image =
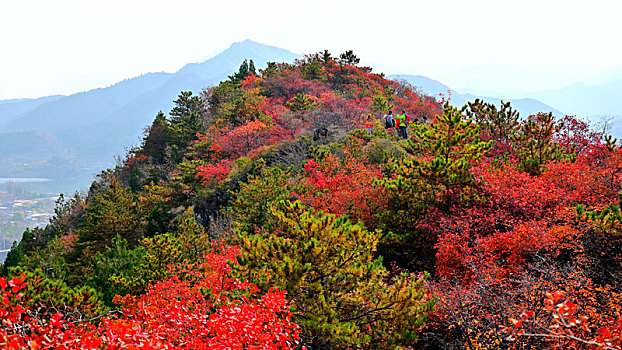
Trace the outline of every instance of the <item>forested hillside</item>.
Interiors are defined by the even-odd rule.
[[[3,267],[0,342],[1,348],[123,349],[127,348],[292,349],[622,349],[622,202],[621,191],[622,150],[610,139],[570,116],[559,120],[547,113],[519,117],[509,104],[491,105],[478,100],[460,109],[358,66],[359,60],[350,50],[336,58],[325,50],[292,63],[269,63],[266,69],[256,70],[252,61],[245,61],[229,79],[196,95],[182,91],[168,114],[157,114],[139,146],[129,151],[121,165],[98,176],[86,196],[60,197],[55,216],[47,227],[25,232],[22,241],[11,250]],[[396,117],[403,109],[411,116],[406,140],[381,119],[391,109]]]

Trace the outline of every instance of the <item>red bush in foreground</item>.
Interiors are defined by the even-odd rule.
[[[8,282],[0,277],[0,289],[2,294],[0,336],[0,349],[42,348],[65,349],[98,349],[103,346],[109,349],[170,349],[174,348],[205,349],[291,349],[297,344],[299,329],[291,320],[291,315],[284,292],[273,290],[264,295],[258,295],[258,289],[252,284],[230,278],[230,264],[239,250],[235,247],[225,249],[220,253],[207,255],[204,263],[178,267],[179,276],[152,285],[147,293],[138,297],[134,296],[117,297],[117,301],[123,306],[121,315],[102,317],[99,323],[74,323],[57,313],[49,319],[39,319],[33,309],[25,308],[20,291],[29,282],[15,277]]]

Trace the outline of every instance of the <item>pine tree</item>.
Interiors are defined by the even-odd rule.
[[[257,72],[254,63],[252,59],[250,59],[249,62],[248,72],[249,74],[252,73],[253,75],[257,75]]]
[[[204,131],[204,126],[201,118],[204,110],[204,103],[200,96],[193,96],[192,91],[183,91],[174,102],[175,106],[170,112],[171,117],[169,123],[167,134],[170,140],[173,159],[177,162],[181,160],[184,152],[191,142],[196,139],[196,134]]]
[[[519,113],[511,107],[510,102],[501,102],[500,110],[493,104],[485,102],[477,98],[474,102],[469,102],[464,111],[466,115],[474,120],[480,127],[486,140],[493,140],[495,146],[509,142],[515,135],[519,128]]]
[[[143,236],[143,228],[141,222],[142,213],[138,202],[129,189],[122,187],[114,180],[107,190],[93,195],[89,199],[84,215],[84,226],[78,232],[77,253],[78,259],[84,263],[84,260],[94,256],[97,252],[101,252],[112,240],[117,235],[129,242],[130,246],[136,246]]]
[[[309,211],[298,202],[282,202],[280,210],[273,210],[281,228],[272,233],[256,234],[237,231],[242,250],[238,258],[240,277],[256,282],[260,288],[267,290],[273,287],[285,290],[292,303],[297,322],[303,329],[302,339],[314,349],[368,348],[381,344],[391,347],[397,345],[412,345],[416,340],[416,332],[424,322],[433,302],[425,297],[425,279],[404,273],[391,280],[380,259],[374,259],[373,253],[379,238],[378,232],[369,232],[360,225],[351,223],[347,218]]]
[[[471,164],[480,158],[491,146],[491,142],[481,142],[479,136],[479,127],[473,123],[472,119],[464,117],[460,110],[446,103],[441,116],[437,116],[435,122],[415,125],[415,137],[407,141],[408,148],[416,155],[400,161],[388,164],[387,169],[393,176],[380,182],[394,196],[389,205],[393,208],[385,214],[388,227],[395,234],[402,236],[411,234],[423,214],[430,208],[446,209],[465,200],[473,193],[470,189],[476,184],[471,169]]]
[[[95,288],[102,293],[103,299],[106,303],[112,303],[112,300],[115,295],[124,295],[131,291],[110,282],[114,275],[133,275],[137,267],[142,263],[145,254],[145,250],[141,245],[131,250],[126,240],[118,235],[112,238],[109,246],[105,247],[102,252],[97,252],[96,256],[91,260],[91,268],[93,272],[88,278],[87,284]]]
[[[163,164],[166,157],[166,152],[165,152],[168,141],[168,123],[164,115],[161,110],[156,116],[152,124],[148,129],[143,139],[142,153],[152,159],[155,164]]]
[[[554,141],[554,136],[563,126],[563,122],[556,122],[553,114],[549,112],[530,116],[521,126],[520,130],[514,138],[514,144],[517,149],[521,170],[525,171],[533,175],[537,175],[541,173],[543,165],[550,161],[574,160],[575,156],[574,152],[569,153],[564,153],[563,149]]]
[[[256,69],[254,63],[252,59],[245,59],[241,64],[237,72],[232,75],[228,77],[231,82],[235,84],[239,84],[245,78],[251,74],[257,75]]]
[[[389,100],[383,95],[381,91],[376,91],[376,94],[374,95],[374,99],[371,106],[372,110],[380,112],[387,113],[392,107],[393,109],[393,105],[389,103]]]
[[[356,56],[352,50],[348,50],[341,54],[340,57],[340,63],[343,65],[349,65],[353,66],[357,65],[360,61],[360,59]]]
[[[331,54],[328,50],[325,50],[320,53],[322,62],[326,64],[334,60],[334,59]]]

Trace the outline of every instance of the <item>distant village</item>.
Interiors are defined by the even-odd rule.
[[[59,197],[31,194],[17,194],[4,190],[0,189],[0,262],[4,261],[6,254],[14,242],[20,240],[23,232],[27,228],[42,227],[46,225],[54,214],[55,201]]]

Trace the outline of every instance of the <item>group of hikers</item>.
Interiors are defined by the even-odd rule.
[[[407,114],[405,110],[401,110],[401,114],[394,117],[393,115],[393,111],[389,110],[387,114],[383,116],[383,120],[385,124],[385,129],[397,128],[398,135],[402,138],[407,139],[408,135],[407,127],[411,121],[411,117]],[[371,134],[373,130],[373,117],[370,115],[367,120],[366,125],[367,134]],[[415,118],[415,122],[418,122],[417,118]]]

